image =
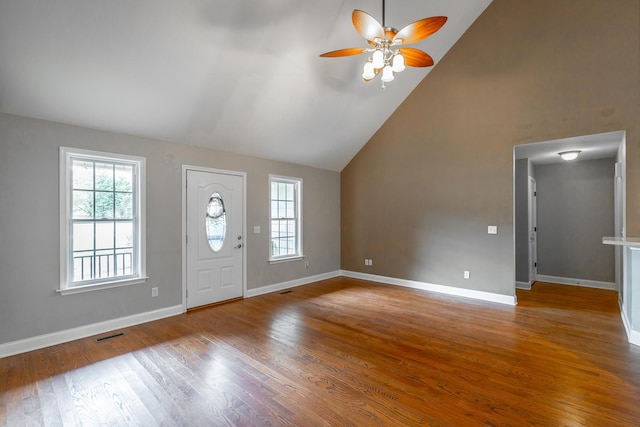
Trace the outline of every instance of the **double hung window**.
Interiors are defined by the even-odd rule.
[[[270,175],[270,234],[271,240],[270,261],[288,260],[303,257],[302,242],[302,211],[301,207],[302,193],[302,179]]]
[[[144,221],[144,158],[61,147],[60,154],[61,277],[60,291],[64,294],[143,282],[145,278]]]

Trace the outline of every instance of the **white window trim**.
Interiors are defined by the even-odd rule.
[[[144,283],[148,278],[146,274],[146,178],[145,157],[140,157],[60,146],[59,181],[60,252],[60,285],[57,292],[63,295],[67,295]],[[71,247],[70,231],[71,221],[70,201],[71,195],[71,173],[70,162],[72,157],[79,157],[94,160],[101,160],[119,162],[123,161],[136,163],[137,167],[138,199],[137,208],[138,226],[139,230],[137,243],[138,253],[138,273],[133,276],[126,276],[121,279],[111,278],[73,285],[70,279],[71,272],[69,255]]]
[[[291,261],[299,260],[304,258],[303,231],[303,179],[301,178],[292,177],[269,174],[268,187],[268,194],[269,198],[268,202],[269,222],[269,263],[272,264]],[[272,234],[271,225],[271,205],[272,197],[271,193],[272,183],[273,180],[293,182],[297,184],[298,191],[297,192],[298,199],[297,208],[297,226],[298,254],[275,257],[272,256],[271,245],[271,238]]]

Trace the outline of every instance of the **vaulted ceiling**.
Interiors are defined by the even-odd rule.
[[[321,1],[273,0],[264,1],[246,0],[0,0],[0,112],[192,145],[340,171],[428,73],[430,68],[408,68],[382,91],[379,78],[367,84],[360,77],[366,56],[320,59],[319,53],[342,48],[368,46],[354,29],[350,19],[353,9],[362,9],[382,21],[382,2],[369,0],[325,0]],[[440,31],[413,46],[428,52],[437,64],[492,0],[387,0],[386,5],[386,24],[399,29],[421,18],[444,15],[450,19]]]

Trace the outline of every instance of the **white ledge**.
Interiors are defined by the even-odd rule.
[[[602,243],[604,244],[620,246],[631,247],[640,247],[640,238],[632,237],[602,237]]]

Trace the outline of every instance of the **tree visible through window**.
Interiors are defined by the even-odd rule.
[[[84,151],[73,152],[68,149],[63,149],[64,155],[65,178],[63,183],[65,191],[61,198],[66,208],[65,244],[63,267],[67,270],[61,288],[135,278],[139,277],[143,269],[141,239],[142,224],[140,191],[141,187],[141,171],[142,159],[125,156],[109,155],[102,156]]]
[[[271,210],[270,219],[271,251],[270,256],[271,260],[285,259],[302,256],[301,221],[301,194],[302,180],[295,178],[290,178],[270,176],[270,192]]]

